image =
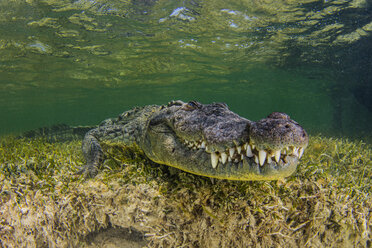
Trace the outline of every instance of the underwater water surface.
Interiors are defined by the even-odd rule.
[[[69,0],[17,0],[13,1],[0,1],[0,135],[16,134],[29,129],[61,123],[73,125],[90,125],[115,116],[134,106],[150,104],[164,104],[172,100],[180,99],[184,101],[195,100],[205,103],[214,102],[226,102],[232,110],[251,120],[263,118],[274,111],[286,112],[308,130],[309,134],[321,133],[328,136],[342,136],[370,141],[372,124],[372,3],[366,0],[315,1],[311,0],[291,1],[238,1],[206,0],[175,1],[137,0],[128,1],[82,0],[75,1]]]

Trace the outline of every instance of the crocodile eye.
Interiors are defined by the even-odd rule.
[[[183,107],[184,110],[192,110],[196,109],[201,105],[197,102],[195,101],[191,101],[189,102],[185,105]]]
[[[193,101],[189,101],[191,102],[188,102],[188,104],[190,107],[197,108],[198,106],[197,102]]]

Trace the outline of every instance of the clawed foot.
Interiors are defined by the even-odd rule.
[[[83,175],[85,179],[86,178],[93,178],[98,174],[98,170],[96,166],[91,164],[87,164],[82,167],[79,168],[78,172],[76,172],[76,175]]]

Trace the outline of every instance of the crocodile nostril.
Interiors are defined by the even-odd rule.
[[[290,128],[290,125],[288,124],[285,125],[286,128]]]

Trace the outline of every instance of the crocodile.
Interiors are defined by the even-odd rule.
[[[116,118],[108,119],[86,133],[82,143],[82,150],[87,163],[78,173],[90,177],[95,176],[106,158],[105,152],[102,146],[103,142],[117,142],[126,146],[135,146],[142,150],[149,159],[159,164],[164,164],[197,175],[220,179],[237,180],[276,180],[293,174],[308,143],[308,136],[305,130],[285,113],[273,112],[268,117],[255,122],[242,117],[231,111],[225,103],[202,104],[196,101],[184,102],[179,100],[170,102],[165,105],[149,105],[132,109],[121,114]]]

